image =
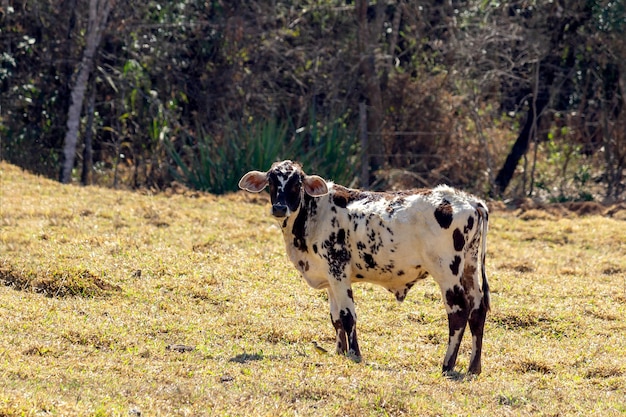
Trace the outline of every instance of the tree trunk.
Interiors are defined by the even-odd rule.
[[[85,134],[85,140],[83,154],[83,164],[81,178],[81,185],[89,185],[92,183],[93,161],[93,149],[92,145],[94,113],[95,109],[95,103],[96,87],[95,82],[93,82],[91,88],[89,99],[87,114],[88,119]]]
[[[71,180],[71,175],[75,160],[80,118],[86,88],[93,65],[93,60],[109,15],[114,0],[89,0],[89,19],[86,38],[86,44],[75,84],[71,93],[71,103],[68,111],[67,130],[64,141],[63,162],[61,169],[60,178],[61,183],[69,183]]]
[[[384,162],[384,148],[381,135],[383,119],[383,104],[380,83],[376,73],[374,49],[372,45],[367,15],[368,4],[368,0],[357,0],[355,4],[358,26],[358,48],[360,60],[359,65],[359,69],[364,82],[363,94],[369,107],[367,122],[367,128],[370,138],[368,141],[368,150],[370,169],[370,183],[374,183],[373,173],[382,167]],[[382,7],[377,7],[377,13],[382,13]]]
[[[512,178],[519,161],[528,149],[530,141],[533,135],[534,127],[539,124],[539,116],[548,103],[548,91],[538,94],[537,100],[532,100],[531,102],[526,121],[509,154],[504,164],[496,176],[495,183],[498,195],[502,195],[508,186]]]

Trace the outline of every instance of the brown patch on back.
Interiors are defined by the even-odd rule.
[[[347,205],[354,201],[360,200],[367,197],[369,195],[358,190],[351,189],[338,185],[334,185],[332,195],[333,201],[338,207],[345,208],[347,207]]]
[[[332,197],[334,205],[335,204],[339,207],[344,208],[349,204],[355,201],[366,199],[369,201],[377,201],[381,199],[392,201],[393,200],[398,200],[398,204],[400,205],[404,203],[404,198],[414,195],[429,195],[432,193],[432,189],[423,188],[419,189],[383,192],[367,192],[348,188],[334,183]]]
[[[372,193],[374,194],[378,194],[382,195],[384,199],[391,200],[398,198],[405,198],[409,196],[416,195],[430,195],[433,190],[425,188],[421,188],[419,189],[403,190],[383,192],[381,193]]]
[[[412,190],[411,194],[416,195],[422,195],[426,196],[432,194],[432,189],[424,188],[420,188],[418,189]]]

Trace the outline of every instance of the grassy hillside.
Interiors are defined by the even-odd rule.
[[[279,229],[269,216],[265,197],[237,194],[218,198],[181,190],[155,196],[106,189],[66,186],[25,173],[13,166],[0,163],[0,354],[0,416],[73,415],[165,416],[170,415],[458,416],[475,415],[622,415],[626,408],[626,212],[614,210],[613,217],[541,211],[493,211],[488,247],[488,273],[493,293],[493,307],[487,321],[482,376],[447,378],[440,373],[447,335],[447,322],[438,289],[431,278],[416,285],[402,305],[383,289],[367,285],[355,286],[363,362],[358,364],[337,355],[318,355],[311,344],[314,340],[330,350],[335,343],[325,294],[306,287],[286,258]],[[471,347],[468,338],[462,344],[458,367],[465,372]]]

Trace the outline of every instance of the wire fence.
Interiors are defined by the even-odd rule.
[[[438,131],[403,131],[387,132],[383,133],[379,132],[370,132],[367,128],[367,106],[363,101],[359,105],[359,135],[361,146],[361,171],[359,180],[362,188],[369,188],[371,184],[371,164],[372,158],[381,158],[385,159],[394,158],[428,158],[442,160],[441,156],[428,153],[384,153],[370,152],[370,138],[379,138],[392,136],[399,137],[436,137],[448,134],[450,132]]]

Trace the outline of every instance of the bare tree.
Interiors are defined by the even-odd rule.
[[[86,43],[75,84],[71,93],[71,103],[68,111],[67,130],[64,142],[63,163],[61,168],[60,179],[61,183],[69,183],[71,180],[71,174],[75,159],[78,139],[78,134],[81,111],[88,82],[93,65],[94,56],[101,40],[102,34],[106,26],[109,14],[115,0],[89,0],[89,14],[86,38]]]

